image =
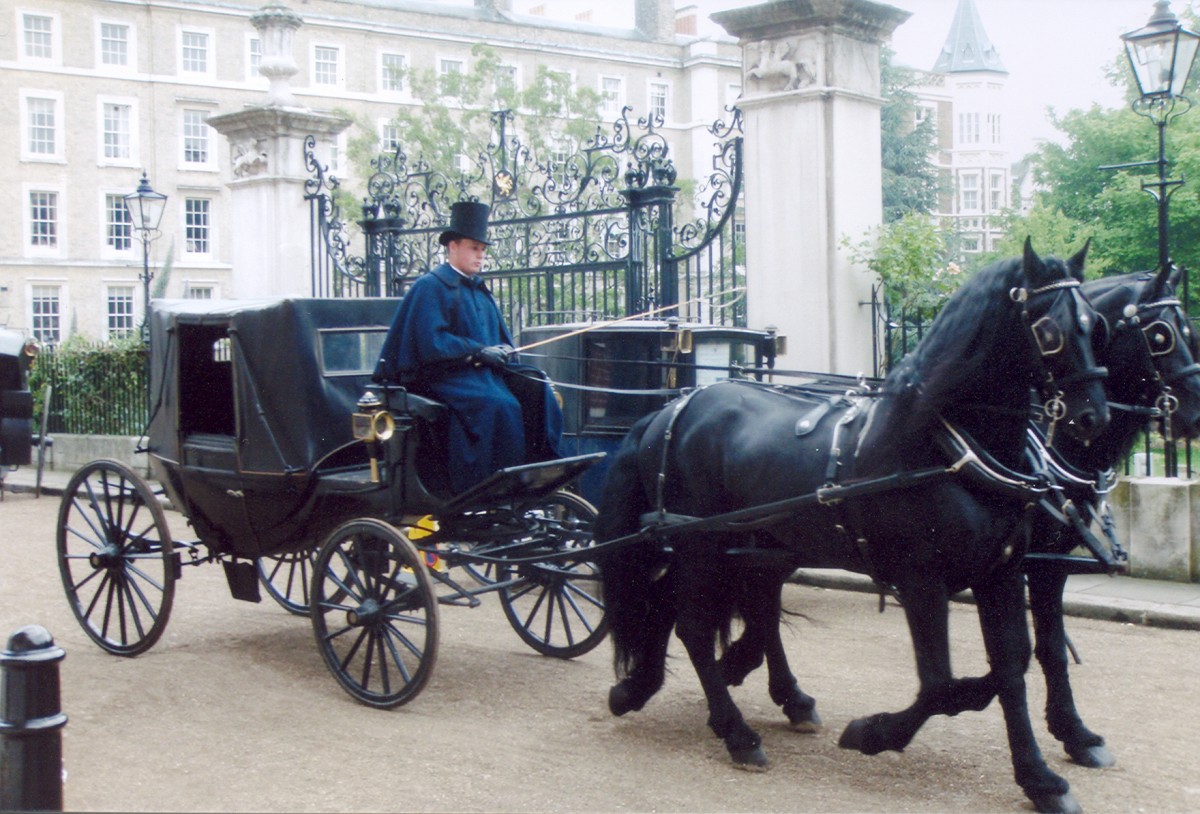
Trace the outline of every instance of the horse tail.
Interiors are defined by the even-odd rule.
[[[597,557],[602,578],[603,594],[610,634],[614,645],[614,666],[618,677],[626,677],[642,666],[643,658],[650,658],[656,650],[655,642],[663,625],[673,625],[675,614],[675,594],[666,556],[657,545],[645,540],[636,540]],[[595,536],[598,543],[637,533],[641,527],[641,517],[654,508],[640,477],[638,459],[644,436],[655,414],[651,414],[634,425],[616,452],[608,473],[595,526]]]

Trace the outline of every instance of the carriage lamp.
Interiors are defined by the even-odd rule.
[[[379,454],[379,443],[391,438],[395,430],[395,422],[390,412],[384,408],[382,402],[374,392],[367,391],[359,399],[356,406],[358,411],[352,414],[352,431],[354,439],[362,441],[367,445],[370,462],[371,483],[380,483],[380,477],[378,464]]]

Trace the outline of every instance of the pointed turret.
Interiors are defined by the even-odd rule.
[[[973,0],[959,0],[952,26],[933,69],[934,73],[992,72],[1008,75],[999,54],[988,38]]]

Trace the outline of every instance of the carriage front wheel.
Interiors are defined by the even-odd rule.
[[[439,623],[438,603],[422,556],[402,532],[382,521],[366,518],[343,523],[322,544],[315,562],[310,596],[312,621],[318,649],[334,677],[351,696],[370,707],[391,708],[412,700],[428,682],[436,661]]]
[[[65,489],[59,511],[57,533],[57,552],[61,577],[71,609],[87,635],[103,649],[117,655],[134,656],[150,648],[162,634],[168,622],[180,566],[161,505],[149,485],[128,466],[114,460],[96,460],[77,470]]]
[[[593,543],[592,528],[597,512],[589,502],[570,492],[561,490],[551,494],[527,511],[536,533],[544,539],[548,560],[528,563],[503,563],[498,566],[496,578],[499,583],[511,583],[500,589],[499,594],[503,609],[511,625],[525,643],[541,654],[561,658],[574,658],[590,651],[602,641],[607,632],[607,622],[601,592],[601,580],[598,568],[587,557],[587,550]]]
[[[317,555],[315,550],[304,550],[260,557],[255,561],[260,582],[271,597],[282,607],[290,613],[302,616],[309,616],[310,609],[309,592],[311,585],[314,561]]]

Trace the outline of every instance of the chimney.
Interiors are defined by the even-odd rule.
[[[650,39],[656,41],[673,42],[675,34],[675,23],[674,0],[635,0],[635,23],[636,29]]]
[[[698,26],[698,8],[694,5],[688,5],[681,8],[676,12],[675,23],[675,28],[676,34],[692,37],[697,36]]]

